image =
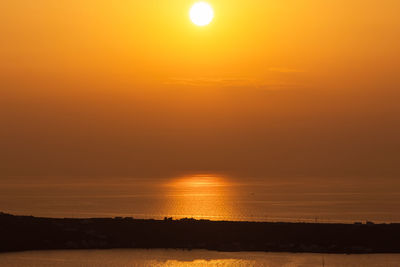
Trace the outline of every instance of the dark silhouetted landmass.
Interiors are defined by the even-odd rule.
[[[163,220],[145,220],[129,218],[58,219],[23,216],[16,216],[0,213],[0,252],[31,250],[75,249],[145,248],[203,249],[223,251],[255,251],[288,252],[341,253],[400,253],[400,224],[376,224],[370,223],[338,224],[298,223],[246,222],[212,221],[188,219],[174,220],[170,218]]]

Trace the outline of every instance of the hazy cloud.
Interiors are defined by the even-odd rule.
[[[221,86],[249,86],[258,87],[258,84],[254,81],[249,79],[233,78],[194,78],[196,79],[190,78],[170,78],[169,80],[164,83],[167,84],[178,85],[199,86],[214,86],[212,85]]]
[[[268,71],[272,72],[289,73],[303,73],[307,71],[299,69],[294,69],[279,67],[271,67],[273,68],[269,68]]]
[[[172,85],[191,86],[196,87],[207,86],[230,87],[244,87],[258,89],[273,90],[295,88],[300,85],[292,82],[288,82],[280,80],[271,80],[267,82],[249,79],[221,78],[198,78],[194,79],[188,78],[171,78],[163,83],[166,85]]]

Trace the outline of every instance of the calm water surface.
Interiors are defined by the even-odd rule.
[[[153,266],[220,266],[254,266],[277,267],[323,266],[323,262],[326,267],[362,267],[366,266],[377,267],[385,266],[390,267],[398,267],[400,262],[400,255],[387,254],[383,255],[336,255],[314,254],[267,253],[236,253],[227,253],[198,250],[191,251],[171,250],[112,250],[98,251],[100,250],[86,251],[52,251],[12,253],[0,254],[0,266],[9,267],[95,267]]]
[[[167,216],[176,218],[189,217],[217,220],[282,221],[314,221],[349,222],[369,220],[379,222],[400,222],[400,182],[395,180],[371,179],[352,179],[326,178],[266,179],[260,180],[244,178],[231,178],[215,175],[189,175],[184,177],[159,179],[108,178],[44,177],[5,177],[0,179],[0,211],[16,214],[55,217],[103,217],[126,216],[138,218],[163,218]]]

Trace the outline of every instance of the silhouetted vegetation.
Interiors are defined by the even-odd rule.
[[[4,252],[9,251],[65,249],[99,249],[122,248],[166,248],[189,249],[204,249],[224,251],[259,251],[292,252],[345,253],[400,253],[400,224],[360,224],[279,223],[263,222],[235,222],[186,219],[176,220],[169,218],[162,220],[145,220],[119,217],[115,218],[66,219],[39,218],[28,216],[16,216],[0,213],[0,251]]]

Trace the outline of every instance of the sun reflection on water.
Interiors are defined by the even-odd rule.
[[[173,179],[167,183],[165,192],[167,201],[165,209],[170,217],[179,218],[183,218],[185,217],[199,219],[226,220],[230,220],[235,213],[234,211],[233,198],[232,198],[234,191],[232,184],[227,177],[211,174],[203,174],[197,175],[185,176]]]
[[[172,187],[179,187],[182,189],[186,188],[186,189],[194,187],[214,187],[225,186],[229,185],[229,183],[225,177],[221,176],[212,175],[206,174],[201,174],[203,175],[198,175],[186,176],[174,179],[167,184]]]

